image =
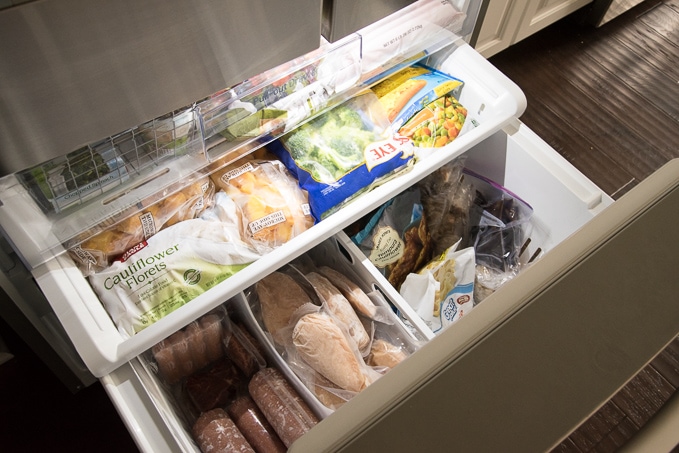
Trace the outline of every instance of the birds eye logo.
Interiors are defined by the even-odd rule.
[[[184,272],[183,277],[186,284],[190,285],[194,285],[200,282],[201,274],[199,270],[193,269],[189,269]]]

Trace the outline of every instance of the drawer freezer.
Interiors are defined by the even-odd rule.
[[[144,363],[143,356],[153,345],[225,302],[238,299],[261,278],[330,241],[349,249],[353,246],[343,229],[455,158],[464,156],[466,167],[501,184],[532,205],[540,234],[530,247],[538,259],[454,325],[437,335],[420,325],[421,347],[402,363],[332,413],[290,447],[294,451],[434,450],[457,445],[464,450],[485,451],[516,445],[533,452],[553,447],[679,333],[679,314],[670,302],[678,287],[670,274],[677,266],[676,242],[670,239],[677,211],[677,162],[673,162],[616,203],[518,120],[526,104],[520,89],[497,70],[454,33],[443,27],[442,32],[421,36],[416,45],[361,74],[352,70],[367,67],[376,45],[370,30],[346,37],[314,55],[312,62],[321,61],[330,53],[343,56],[339,81],[352,80],[355,86],[338,83],[327,105],[344,100],[390,71],[419,59],[465,82],[460,101],[468,110],[468,129],[439,153],[417,162],[410,171],[379,186],[228,279],[131,337],[119,332],[75,262],[60,248],[67,230],[96,210],[80,209],[79,214],[47,214],[13,179],[4,178],[0,216],[4,233],[36,281],[85,365],[102,383],[141,451],[199,451],[157,378]],[[195,141],[203,153],[191,152],[162,162],[165,188],[199,170],[211,160],[222,156],[223,144],[207,149],[210,137],[200,136]],[[364,283],[379,286],[386,299],[408,311],[407,305],[369,261],[355,257],[352,265]],[[135,193],[123,180],[122,188],[83,202],[86,207],[117,194],[132,207]],[[451,6],[446,2],[419,2],[386,19],[387,24],[416,16],[417,6]],[[451,2],[462,11],[473,12],[466,2]],[[419,29],[412,26],[394,42]],[[133,189],[151,190],[142,185]]]

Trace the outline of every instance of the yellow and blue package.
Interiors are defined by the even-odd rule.
[[[458,99],[464,85],[463,81],[421,64],[415,64],[396,73],[375,85],[371,89],[377,96],[387,112],[393,131],[397,131],[421,110],[443,96],[448,95]]]
[[[334,212],[343,205],[378,184],[406,169],[413,156],[414,147],[411,139],[391,133],[385,112],[374,93],[368,91],[311,120],[270,145],[271,152],[277,156],[297,179],[301,188],[308,192],[312,214],[318,222]]]

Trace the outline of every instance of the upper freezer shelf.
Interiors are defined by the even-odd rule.
[[[451,45],[470,32],[478,11],[470,11],[470,2],[443,2],[435,0],[422,0],[335,43],[325,42],[316,50],[187,106],[34,167],[0,179],[1,199],[0,224],[12,241],[18,244],[24,263],[33,268],[139,211],[157,204],[164,198],[199,180],[201,176],[221,165],[225,165],[275,139],[330,108],[343,102],[397,70]],[[31,224],[30,232],[23,227]]]

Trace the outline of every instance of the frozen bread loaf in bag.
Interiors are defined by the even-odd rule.
[[[213,204],[215,186],[209,178],[203,177],[181,189],[170,194],[157,201],[157,195],[141,201],[142,208],[136,213],[121,220],[112,218],[84,232],[72,241],[76,244],[69,248],[69,253],[83,273],[87,275],[107,267],[132,247],[149,238],[163,229],[185,220],[196,218]]]
[[[279,160],[244,159],[212,173],[211,177],[216,186],[232,198],[240,210],[244,238],[252,243],[261,253],[265,253],[281,245],[311,227],[315,223],[310,211],[306,192],[299,188],[296,181]]]

